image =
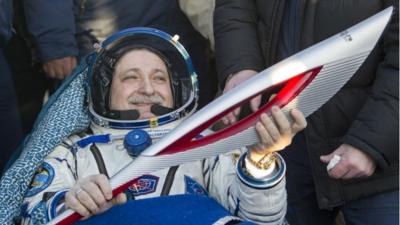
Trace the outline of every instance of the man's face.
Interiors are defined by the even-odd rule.
[[[140,115],[139,119],[146,119],[156,116],[150,111],[152,104],[157,104],[171,108],[173,107],[173,98],[168,71],[164,61],[157,55],[147,50],[140,49],[130,51],[121,57],[119,61],[117,62],[113,76],[110,97],[110,108],[113,110],[130,110],[135,109],[139,111]]]

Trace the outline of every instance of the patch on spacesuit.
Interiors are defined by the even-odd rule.
[[[25,195],[26,197],[30,197],[35,195],[44,190],[52,183],[54,176],[55,175],[53,167],[49,164],[45,162],[41,165],[41,166],[37,171],[30,185],[29,189],[26,193]]]
[[[49,220],[47,213],[48,208],[47,210],[46,202],[42,201],[39,201],[33,208],[29,210],[29,203],[24,203],[21,208],[21,212],[20,216],[24,219],[24,224],[46,224]]]
[[[66,204],[62,204],[65,202],[65,195],[68,191],[68,189],[65,190],[63,190],[56,193],[54,195],[48,203],[48,214],[50,219],[52,219],[56,217],[61,212],[65,211]]]
[[[190,177],[186,176],[183,178],[185,179],[186,189],[186,194],[203,195],[208,195],[207,191],[198,183]]]
[[[136,182],[131,185],[128,189],[134,196],[138,196],[148,194],[155,192],[158,183],[159,177],[151,175],[143,175],[143,176],[139,178]]]

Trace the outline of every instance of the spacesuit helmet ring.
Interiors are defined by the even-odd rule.
[[[128,129],[139,128],[144,129],[149,127],[160,126],[180,119],[192,113],[197,106],[198,92],[197,76],[193,68],[190,57],[182,45],[178,42],[177,37],[173,37],[168,34],[156,29],[139,27],[123,30],[116,33],[105,40],[95,51],[92,56],[88,71],[89,79],[89,113],[92,118],[93,122],[101,126],[117,129]],[[158,56],[164,63],[168,71],[173,100],[173,108],[168,108],[157,105],[153,105],[151,109],[155,117],[146,119],[138,119],[138,110],[116,110],[110,108],[110,92],[115,68],[118,60],[130,51],[143,49],[146,50]]]

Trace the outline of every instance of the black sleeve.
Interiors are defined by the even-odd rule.
[[[364,151],[374,158],[378,166],[384,170],[392,165],[398,164],[399,156],[399,34],[399,15],[398,0],[390,2],[386,5],[391,5],[395,6],[395,13],[392,18],[390,24],[384,34],[382,48],[384,55],[383,61],[379,63],[376,73],[376,77],[372,88],[371,93],[357,118],[352,124],[347,134],[344,139],[344,142]]]
[[[217,67],[219,83],[223,86],[228,75],[246,69],[250,69],[260,71],[264,68],[263,58],[259,44],[257,30],[257,22],[258,20],[256,8],[256,4],[254,0],[216,0],[216,3],[214,15],[214,29],[216,56]]]

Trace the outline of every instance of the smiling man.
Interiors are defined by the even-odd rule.
[[[111,109],[116,110],[137,110],[139,113],[139,119],[147,119],[155,116],[151,111],[151,107],[153,104],[157,104],[167,108],[173,108],[173,100],[171,88],[170,75],[165,63],[156,53],[144,48],[140,49],[134,49],[125,54],[117,63],[113,77],[111,91]]]
[[[261,141],[255,146],[232,150],[232,152],[196,162],[164,169],[141,177],[124,192],[113,198],[109,178],[135,159],[140,152],[139,146],[131,139],[131,132],[145,133],[154,142],[173,129],[183,120],[195,111],[197,98],[197,79],[189,58],[183,47],[170,36],[157,30],[140,28],[122,31],[110,37],[95,54],[94,60],[89,63],[90,92],[89,113],[92,119],[92,124],[84,134],[73,134],[45,158],[44,162],[34,178],[25,196],[22,215],[24,224],[45,223],[69,208],[86,218],[97,215],[86,222],[94,224],[108,224],[119,221],[129,224],[237,224],[247,220],[261,224],[283,224],[286,210],[285,173],[285,165],[281,157],[275,153],[290,143],[292,137],[306,126],[305,118],[300,111],[292,111],[292,123],[279,108],[273,107],[270,117],[265,114],[261,116],[256,126]],[[121,204],[133,199],[122,206],[110,208],[117,204]],[[111,139],[104,141],[103,136],[107,136]],[[212,131],[206,130],[203,135]],[[126,213],[122,212],[127,207]]]

